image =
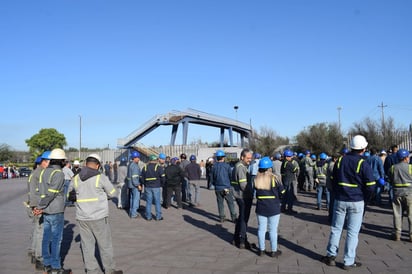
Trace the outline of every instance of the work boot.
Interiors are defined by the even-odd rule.
[[[270,253],[270,257],[272,257],[276,258],[282,254],[283,253],[279,250],[275,251],[273,251]]]
[[[395,241],[400,241],[400,234],[396,233],[392,235],[392,239]]]
[[[35,269],[39,271],[44,270],[44,266],[42,261],[38,260],[36,260],[35,265]]]
[[[50,274],[52,269],[51,266],[44,266],[43,270],[43,274]]]
[[[327,265],[330,266],[335,266],[336,264],[335,259],[337,258],[334,256],[325,256],[321,258],[321,261]]]

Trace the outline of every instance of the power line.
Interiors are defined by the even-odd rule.
[[[379,104],[378,107],[382,108],[381,109],[381,116],[382,128],[384,125],[384,108],[388,106],[387,105],[383,105],[383,101],[380,106]]]

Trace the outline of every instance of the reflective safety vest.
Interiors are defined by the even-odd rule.
[[[338,185],[343,186],[355,188],[359,187],[358,186],[358,184],[353,184],[342,182],[338,182]],[[360,173],[360,169],[362,164],[365,160],[364,159],[360,159],[358,162],[356,170],[357,175],[358,174]],[[344,157],[340,157],[338,160],[337,164],[338,170],[340,167],[341,161],[343,158]],[[368,182],[367,181],[366,186],[371,186],[376,184],[376,182],[374,181],[370,182]]]
[[[276,196],[274,195],[259,195],[255,197],[260,200],[267,199],[276,199]],[[272,176],[272,181],[271,179],[272,188],[275,188],[276,184],[275,178],[276,177]],[[286,190],[284,188],[281,192],[281,194],[284,194]]]
[[[40,174],[39,181],[39,185],[36,189],[36,192],[39,192],[40,187],[43,182],[42,180],[43,178],[43,174],[46,169],[43,169]],[[49,188],[47,188],[47,191],[54,194],[62,193],[63,191],[64,190]],[[48,183],[50,183],[51,179],[55,173],[63,171],[59,170],[56,169],[52,171],[49,177]],[[40,198],[42,198],[46,197],[46,193],[41,193]]]
[[[98,201],[98,197],[88,197],[90,198],[78,199],[77,197],[76,202],[78,203],[89,202],[93,202]],[[78,189],[78,176],[77,174],[74,178],[74,188],[75,190]],[[95,187],[98,188],[99,184],[99,179],[100,181],[101,174],[99,174],[96,176]],[[111,190],[114,192],[115,190],[116,189]]]
[[[398,188],[406,188],[411,186],[411,183],[393,183],[393,187]],[[408,166],[408,172],[411,176],[412,174],[412,166],[410,163]],[[394,170],[394,166],[396,165],[392,165],[390,169],[390,171],[393,175]]]

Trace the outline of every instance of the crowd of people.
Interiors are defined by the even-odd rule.
[[[268,255],[275,258],[283,254],[278,248],[278,229],[281,213],[293,215],[299,213],[293,208],[299,197],[298,192],[316,192],[315,208],[328,210],[331,230],[325,253],[321,261],[330,266],[334,266],[345,222],[347,231],[345,243],[343,269],[349,269],[361,266],[360,262],[355,261],[359,233],[368,204],[382,205],[382,192],[389,192],[389,202],[393,209],[393,240],[401,241],[402,215],[405,210],[412,224],[412,176],[409,151],[392,146],[389,155],[383,150],[367,149],[368,143],[363,136],[357,135],[350,141],[350,148],[329,156],[324,152],[314,155],[309,149],[300,154],[288,149],[269,156],[263,156],[248,149],[242,149],[238,162],[228,162],[224,150],[217,150],[213,157],[199,163],[195,155],[188,157],[184,152],[178,157],[168,157],[164,153],[149,155],[147,163],[142,163],[139,151],[132,151],[128,158],[122,157],[118,163],[103,165],[98,154],[90,154],[82,165],[77,161],[70,163],[61,149],[44,152],[36,161],[37,166],[28,180],[29,194],[28,208],[33,222],[32,248],[32,261],[38,269],[44,269],[45,273],[71,273],[63,268],[60,255],[60,245],[63,231],[64,209],[68,206],[76,206],[76,218],[79,223],[84,265],[87,273],[99,273],[99,264],[95,256],[96,242],[100,252],[101,264],[105,273],[124,273],[115,266],[108,216],[109,212],[107,199],[115,198],[118,209],[127,210],[129,218],[160,221],[164,220],[162,209],[173,207],[178,210],[201,206],[201,178],[206,175],[207,189],[215,193],[218,213],[220,222],[230,221],[235,223],[232,244],[240,249],[256,249],[259,256]],[[258,246],[252,247],[248,240],[248,224],[254,200],[256,202],[255,211],[258,224]],[[265,248],[266,233],[270,234],[270,249]],[[231,215],[226,217],[225,202]],[[407,240],[412,241],[412,230]],[[141,205],[141,201],[145,201],[144,211]]]

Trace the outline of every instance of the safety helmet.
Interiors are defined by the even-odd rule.
[[[40,157],[43,159],[50,160],[50,156],[49,158],[51,151],[44,151],[42,155]]]
[[[287,149],[284,151],[284,157],[292,157],[293,156],[293,152],[291,150]]]
[[[278,160],[281,159],[281,154],[279,152],[275,154],[274,158]]]
[[[49,158],[52,159],[66,159],[66,156],[64,150],[60,148],[55,148],[57,149],[53,149],[50,153]]]
[[[370,152],[366,151],[367,152],[364,152],[363,156],[366,157],[370,157]]]
[[[310,150],[306,150],[305,153],[306,155],[311,153],[311,151]]]
[[[385,185],[385,181],[384,178],[379,178],[378,182],[381,186]]]
[[[398,159],[402,160],[403,159],[407,157],[409,157],[409,151],[405,149],[400,149],[397,151],[397,155]]]
[[[80,165],[80,162],[77,160],[76,159],[73,163],[73,165]]]
[[[136,158],[140,158],[140,153],[137,151],[132,151],[131,156],[132,159]]]
[[[37,164],[40,164],[42,159],[41,156],[39,156],[35,159],[35,163]]]
[[[305,155],[303,153],[299,153],[298,156],[298,158],[303,158]]]
[[[360,135],[355,135],[350,142],[350,147],[355,150],[361,150],[366,148],[368,144],[364,136]]]
[[[387,155],[386,151],[385,150],[381,150],[380,153],[382,155]]]
[[[261,157],[261,154],[257,153],[254,153],[253,156],[253,158],[258,159],[262,158]]]
[[[342,154],[346,154],[350,152],[349,151],[346,147],[344,148],[343,148],[341,152]]]
[[[216,157],[225,157],[225,152],[222,150],[217,150],[216,153]]]
[[[174,164],[180,159],[178,157],[174,157],[171,159],[171,163]]]
[[[122,157],[121,160],[121,162],[126,162],[126,158],[124,157]]]
[[[322,160],[326,160],[327,156],[327,154],[322,152],[319,156],[320,159]]]
[[[191,155],[190,157],[190,161],[195,161],[196,160],[196,156],[195,155]]]
[[[312,154],[310,157],[311,159],[316,160],[316,158],[317,158],[315,154]]]
[[[157,155],[153,154],[152,153],[149,157],[149,161],[154,161],[158,159]]]
[[[269,157],[266,156],[262,158],[259,162],[258,167],[264,169],[272,168],[273,166],[273,164]]]
[[[158,157],[159,157],[159,159],[165,160],[166,158],[166,154],[162,153],[160,153]]]
[[[96,159],[99,163],[101,163],[101,159],[99,155],[95,153],[91,153],[93,154],[88,155],[86,159],[88,158],[92,158]]]

